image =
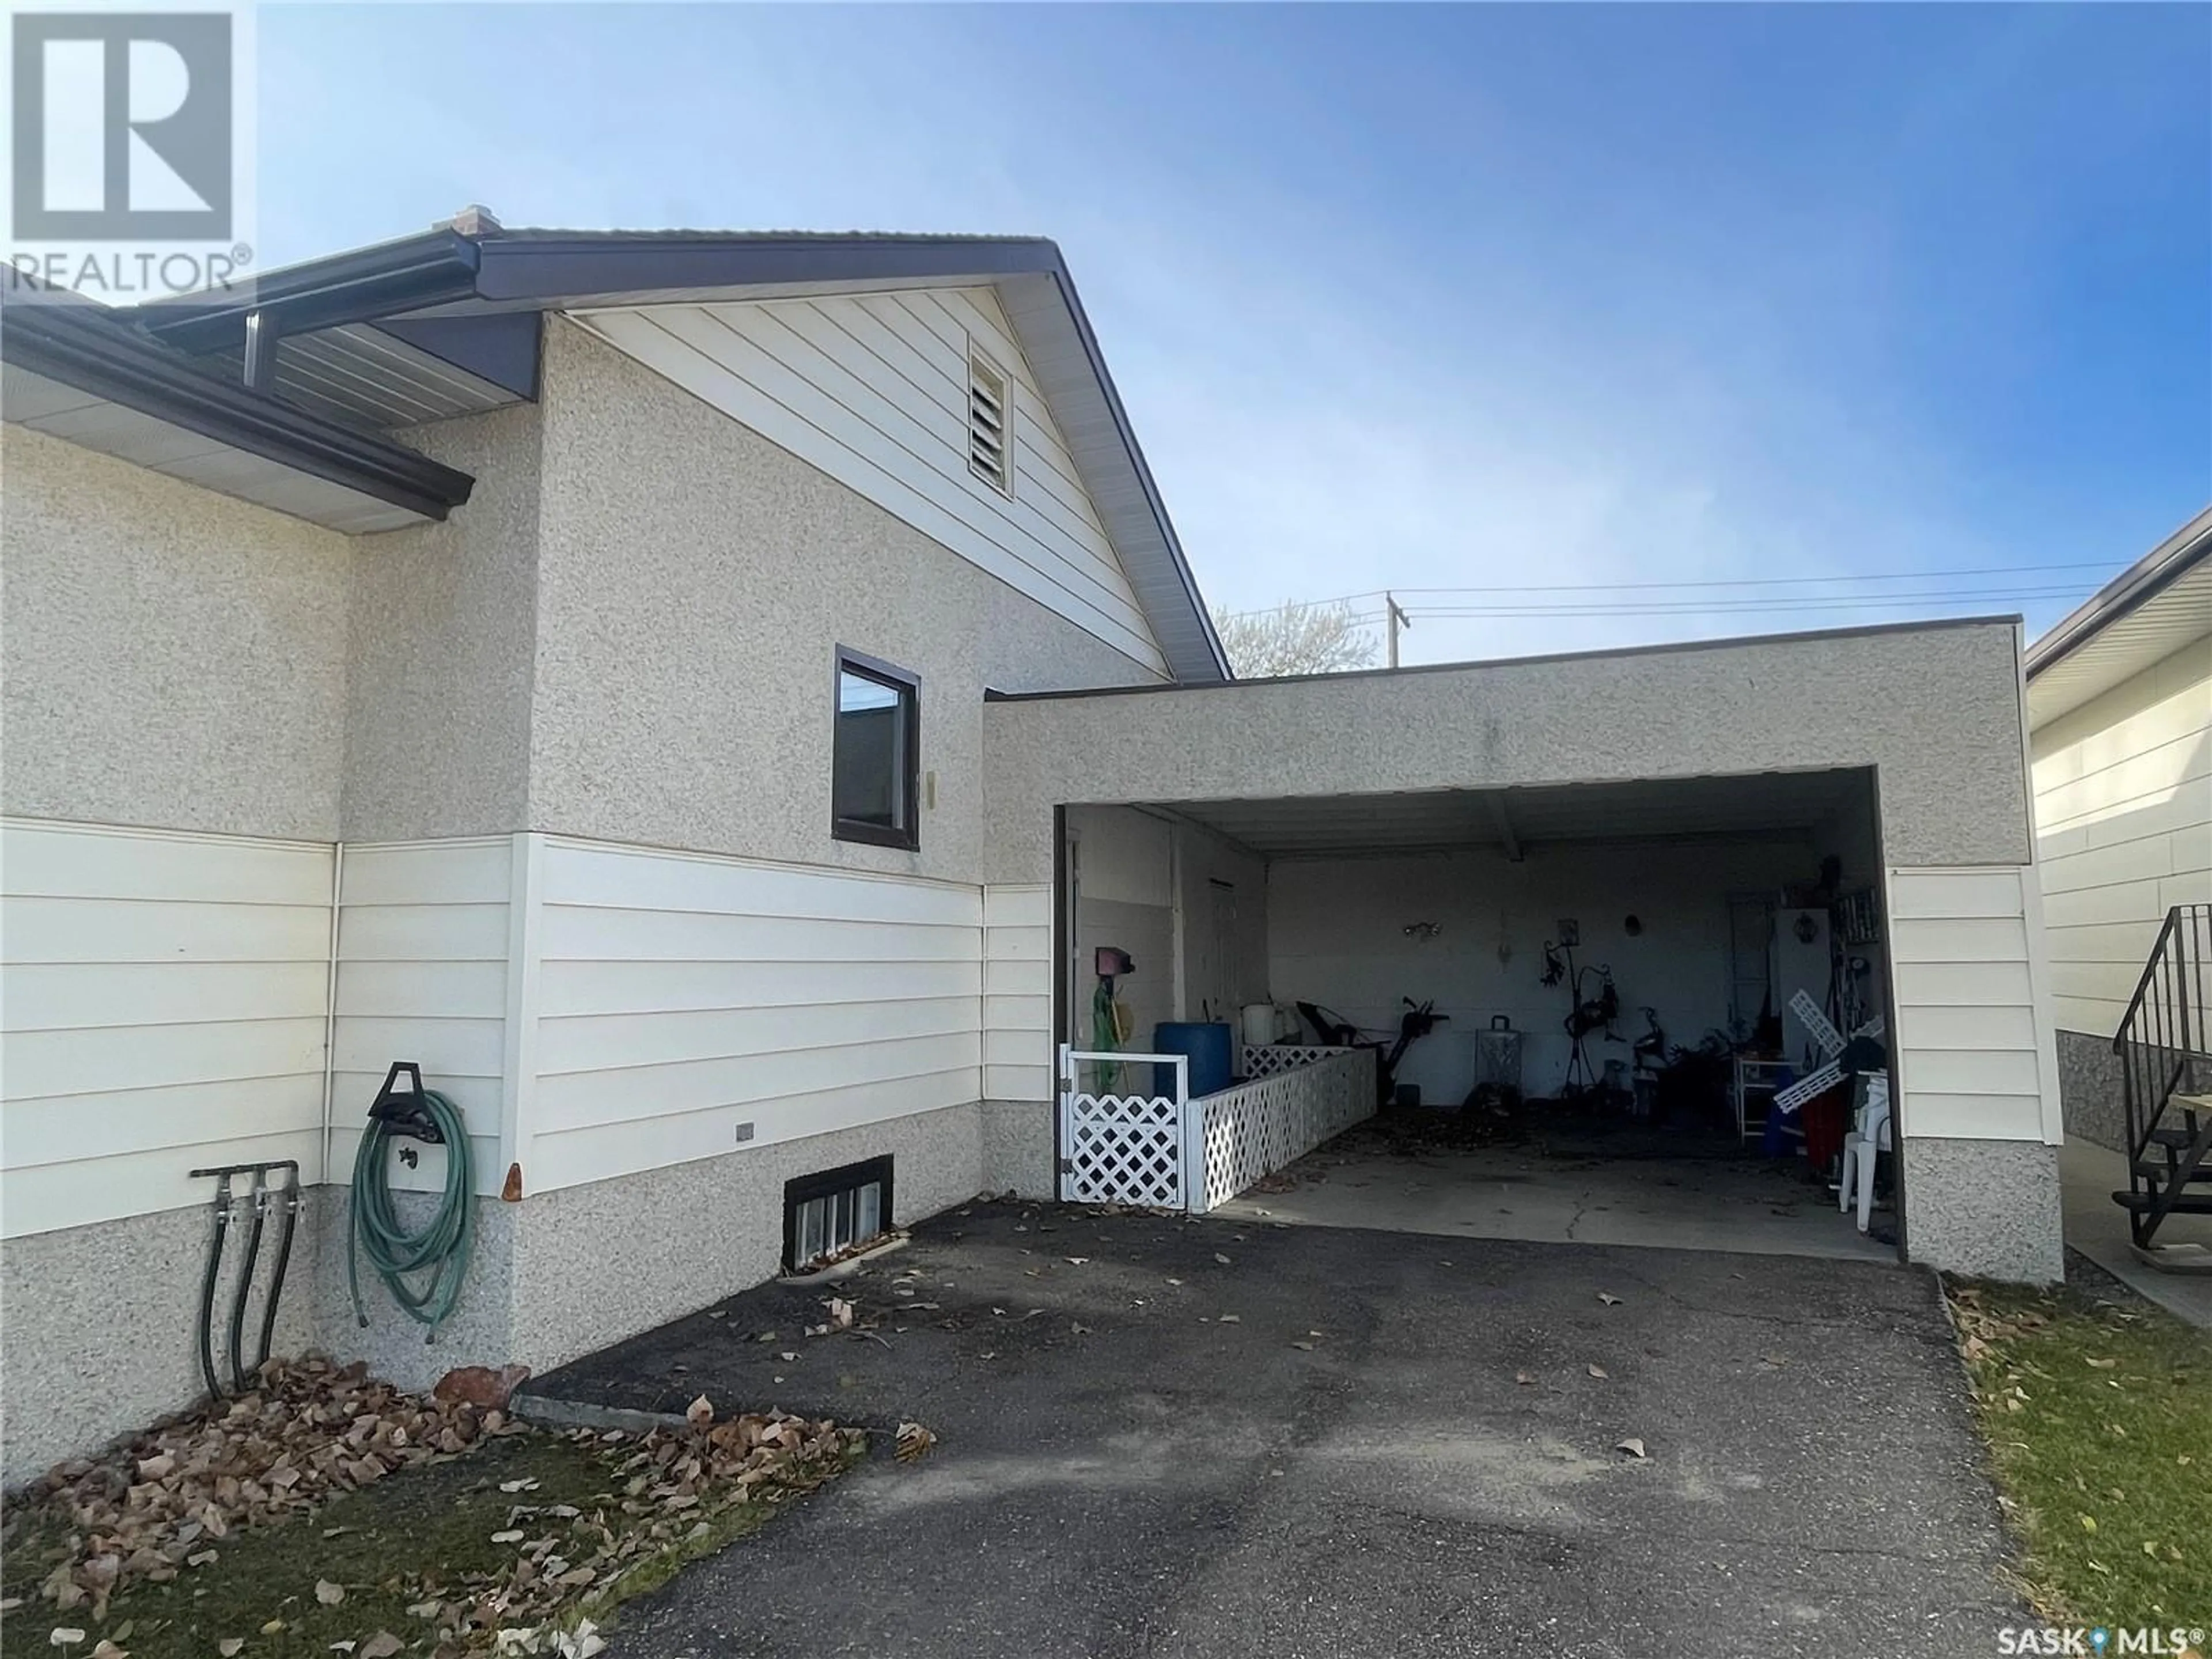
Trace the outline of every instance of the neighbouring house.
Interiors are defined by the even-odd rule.
[[[2033,780],[2064,1124],[2069,1136],[2115,1152],[2111,1183],[2131,1212],[2136,1243],[2155,1260],[2175,1257],[2167,1216],[2212,1213],[2212,509],[2208,507],[2036,641],[2025,657]]]
[[[1203,1208],[1373,1106],[1366,1062],[1296,1052],[1287,1075],[1188,1099],[1133,1066],[1115,1120],[1056,1053],[1092,1046],[1102,949],[1141,1048],[1157,1023],[1305,1000],[1376,1028],[1418,995],[1455,1019],[1399,1079],[1450,1097],[1466,1079],[1464,1034],[1503,1017],[1527,1033],[1525,1086],[1555,1091],[1582,1066],[1540,970],[1555,949],[1617,980],[1626,1036],[1650,1012],[1678,1042],[1778,1022],[1801,1070],[1820,1058],[1798,990],[1848,1027],[1880,1018],[1890,1053],[1901,1255],[1934,1267],[2042,1281],[2059,1273],[2058,1092],[2039,937],[2017,620],[2001,618],[1236,684],[1058,249],[1036,239],[508,231],[474,213],[428,233],[264,276],[250,296],[108,311],[51,295],[6,296],[0,954],[5,954],[4,1398],[8,1480],[192,1400],[217,1165],[296,1160],[306,1208],[275,1340],[357,1354],[413,1385],[463,1361],[549,1365],[703,1304],[884,1221],[919,1218],[982,1190],[1134,1197]],[[398,1060],[459,1103],[473,1160],[474,1263],[434,1346],[376,1293],[359,1328],[345,1288],[346,1184],[372,1099]],[[395,1180],[434,1193],[449,1154],[430,1145]],[[1629,1050],[1593,1036],[1600,1073]]]

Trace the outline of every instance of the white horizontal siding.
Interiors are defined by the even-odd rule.
[[[1050,943],[1052,889],[1045,884],[1007,884],[986,887],[984,897],[983,972],[984,1093],[987,1099],[1041,1102],[1053,1097],[1052,983]]]
[[[12,819],[0,824],[0,1219],[11,1237],[208,1201],[214,1188],[188,1171],[210,1164],[295,1158],[307,1182],[319,1180],[332,852],[327,846]]]
[[[2033,732],[2032,772],[2056,1024],[2063,1029],[2105,1037],[2115,1034],[2165,914],[2175,903],[2212,902],[2212,637],[2184,649]]]
[[[2039,953],[2039,896],[2032,867],[1984,866],[1970,868],[1895,868],[1887,872],[1897,1023],[1893,1045],[1902,1132],[1916,1136],[2035,1140],[2056,1138],[2057,1117],[2055,1050],[2047,1017],[2038,1011],[2047,998]]]
[[[424,1083],[452,1097],[468,1125],[475,1191],[495,1195],[505,1177],[501,1132],[505,1088],[513,842],[501,838],[345,847],[340,874],[336,1024],[333,1033],[331,1156],[333,1179],[344,1180],[351,1170],[368,1112],[392,1062],[408,1060],[420,1065]],[[436,1191],[445,1179],[444,1150],[424,1146],[413,1171],[394,1159],[390,1169],[394,1185]]]
[[[770,301],[659,306],[589,312],[578,319],[621,350],[853,489],[970,562],[1146,666],[1164,672],[1165,661],[991,289],[978,287]],[[968,466],[968,342],[972,338],[1010,378],[1016,471],[1012,500],[974,476]]]
[[[548,838],[544,847],[532,1085],[525,1107],[528,1191],[538,1192],[952,1105],[981,1097],[984,897],[975,887]]]

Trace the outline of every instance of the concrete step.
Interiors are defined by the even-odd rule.
[[[2212,1192],[2185,1192],[2173,1200],[2168,1210],[2172,1213],[2212,1214]],[[2137,1212],[2148,1211],[2154,1206],[2156,1200],[2149,1194],[2118,1189],[2112,1194],[2113,1201],[2129,1211]]]

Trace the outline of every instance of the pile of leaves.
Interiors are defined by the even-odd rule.
[[[727,1540],[720,1527],[732,1514],[811,1490],[838,1473],[862,1448],[864,1431],[776,1413],[745,1414],[717,1423],[695,1402],[687,1426],[633,1437],[618,1431],[574,1431],[567,1439],[626,1451],[614,1457],[615,1484],[599,1504],[531,1502],[534,1483],[513,1482],[521,1492],[491,1542],[514,1549],[497,1569],[450,1582],[426,1579],[422,1598],[407,1611],[431,1626],[441,1655],[457,1655],[488,1638],[499,1653],[588,1655],[599,1650],[595,1632],[570,1617],[614,1600],[628,1577],[642,1573],[656,1581],[675,1565]]]
[[[2021,1545],[2021,1574],[2031,1598],[2046,1616],[2097,1624],[2201,1626],[2212,1622],[2203,1549],[2212,1536],[2212,1339],[2109,1280],[2095,1290],[1954,1283],[1946,1285],[1981,1430],[1989,1445],[2006,1521]]]
[[[118,1588],[137,1578],[161,1583],[216,1559],[216,1546],[236,1529],[272,1522],[313,1508],[334,1492],[356,1490],[408,1464],[460,1454],[480,1437],[509,1427],[506,1413],[410,1394],[368,1376],[365,1364],[340,1368],[324,1357],[264,1364],[252,1393],[165,1421],[100,1458],[65,1461],[28,1486],[8,1514],[9,1534],[38,1514],[64,1525],[77,1546],[39,1585],[38,1595],[62,1613],[85,1607],[95,1622],[106,1620],[107,1601]]]
[[[11,1628],[37,1630],[54,1649],[107,1659],[173,1654],[338,1654],[372,1659],[416,1652],[447,1659],[482,1651],[587,1658],[605,1645],[592,1619],[760,1523],[779,1503],[838,1474],[861,1449],[861,1431],[775,1412],[719,1417],[703,1396],[682,1422],[647,1432],[538,1430],[497,1410],[411,1394],[313,1358],[265,1368],[254,1394],[167,1422],[100,1456],[61,1464],[14,1502],[5,1520],[9,1595],[0,1605]],[[927,1449],[928,1431],[902,1425],[901,1456]]]

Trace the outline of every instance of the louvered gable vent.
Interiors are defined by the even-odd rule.
[[[970,470],[1002,494],[1012,495],[1013,477],[1010,404],[1006,375],[972,346],[969,355],[969,439]]]

